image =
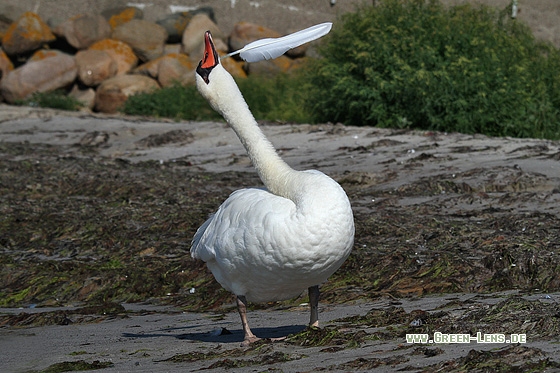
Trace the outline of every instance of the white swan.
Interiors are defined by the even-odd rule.
[[[237,303],[244,331],[244,346],[258,339],[250,330],[246,315],[246,301],[261,302],[291,299],[299,295],[308,288],[311,308],[310,326],[318,326],[318,314],[319,286],[340,267],[350,253],[354,238],[354,224],[352,210],[347,196],[338,183],[319,171],[295,171],[283,161],[261,131],[231,75],[220,64],[210,33],[205,32],[205,54],[196,71],[197,88],[215,110],[222,115],[240,139],[260,177],[267,189],[244,189],[234,192],[198,230],[194,236],[191,249],[192,258],[204,260],[216,279],[223,287],[237,296]]]

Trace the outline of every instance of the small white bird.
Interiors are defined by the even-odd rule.
[[[313,170],[297,171],[284,162],[259,128],[233,78],[222,66],[209,32],[205,32],[205,55],[196,70],[196,81],[198,89],[216,111],[220,113],[235,132],[244,146],[266,189],[249,188],[235,191],[197,231],[192,241],[191,254],[193,258],[203,260],[221,285],[237,296],[237,303],[244,331],[244,346],[259,339],[250,330],[246,314],[247,301],[264,302],[290,299],[299,295],[308,288],[311,308],[310,326],[318,326],[319,285],[327,280],[343,263],[350,254],[354,239],[354,223],[352,209],[346,194],[339,184],[321,172]]]

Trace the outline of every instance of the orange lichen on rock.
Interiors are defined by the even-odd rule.
[[[246,78],[247,74],[243,67],[244,63],[236,60],[232,58],[226,58],[220,61],[220,62],[227,71],[233,76],[237,78]]]
[[[13,64],[6,54],[1,48],[0,50],[0,79],[15,68]]]
[[[56,50],[52,50],[43,49],[36,51],[29,59],[29,61],[33,61],[42,60],[46,58],[53,57],[58,55],[62,53],[62,52]]]
[[[2,38],[2,45],[5,52],[10,55],[23,53],[32,51],[40,47],[45,43],[48,43],[55,40],[55,36],[51,31],[49,27],[36,13],[30,12],[25,12],[16,22],[12,23],[5,33]]]
[[[117,61],[118,69],[118,74],[126,73],[136,66],[138,62],[138,59],[131,47],[125,43],[117,40],[111,39],[103,39],[91,45],[88,49],[105,51],[113,58]]]
[[[182,53],[170,53],[160,58],[169,58],[177,60],[180,64],[186,68],[191,70],[195,68],[193,64],[187,55]]]
[[[147,75],[158,80],[161,86],[165,87],[170,86],[176,83],[183,85],[194,84],[194,74],[195,66],[186,54],[182,53],[170,53],[156,59],[144,63],[134,70],[134,73],[137,73]]]
[[[139,66],[134,72],[139,73],[146,74],[154,78],[157,78],[160,63],[165,60],[173,60],[181,66],[187,70],[194,70],[195,66],[188,56],[183,53],[170,53],[163,56],[153,60],[147,62]]]
[[[110,17],[109,21],[108,21],[112,29],[114,29],[119,26],[130,21],[135,18],[137,13],[137,9],[132,7],[130,7],[125,9],[121,12]]]

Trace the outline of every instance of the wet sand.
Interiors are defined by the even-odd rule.
[[[560,370],[558,334],[547,333],[558,329],[558,293],[553,291],[556,278],[550,280],[550,289],[516,288],[498,292],[484,291],[436,294],[426,278],[415,275],[380,293],[349,287],[337,291],[356,293],[343,302],[330,302],[335,291],[329,288],[319,310],[323,335],[310,334],[308,343],[300,338],[309,316],[306,304],[278,304],[250,311],[250,322],[256,334],[264,338],[281,337],[301,333],[283,342],[265,342],[250,348],[241,348],[242,330],[232,303],[213,311],[187,312],[178,304],[161,305],[157,302],[123,303],[124,309],[110,312],[73,312],[82,306],[78,301],[62,306],[0,309],[0,370],[8,372],[39,371],[57,363],[81,361],[109,372],[138,372],[221,371],[225,368],[232,372],[274,370],[289,372],[366,370],[375,368],[381,371],[484,370],[483,366],[506,366],[551,371]],[[263,129],[289,164],[298,169],[315,168],[333,176],[347,189],[358,221],[383,211],[389,214],[405,211],[420,218],[469,217],[483,221],[488,214],[510,220],[542,213],[554,223],[560,212],[560,142],[534,139],[490,138],[483,136],[321,125],[291,125],[263,124]],[[177,122],[62,112],[0,105],[0,141],[5,144],[47,144],[57,150],[59,158],[123,159],[132,163],[151,162],[162,165],[181,162],[196,172],[219,173],[233,171],[251,173],[252,169],[238,140],[223,122]],[[408,344],[404,335],[411,333],[426,333],[432,338],[437,330],[443,333],[526,334],[528,343],[479,343]],[[558,226],[544,226],[549,234],[544,245],[553,270],[559,259]],[[21,313],[43,313],[45,318],[63,318],[38,327]],[[5,161],[47,161],[32,153],[0,156]],[[417,261],[434,254],[417,242],[411,242],[418,252]],[[371,309],[384,314],[376,325],[371,318]],[[373,244],[357,235],[356,248]],[[495,306],[502,313],[499,320],[491,317]],[[424,227],[409,226],[424,235]],[[189,296],[196,297],[201,289],[195,289]]]

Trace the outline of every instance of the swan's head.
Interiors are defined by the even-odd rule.
[[[211,35],[210,31],[206,31],[204,36],[204,40],[205,46],[203,58],[199,63],[197,69],[196,68],[197,82],[200,77],[206,84],[210,84],[210,74],[214,68],[220,64],[219,56],[215,48]]]
[[[214,45],[210,31],[206,31],[204,39],[205,47],[203,58],[199,63],[196,72],[196,79],[197,89],[216,111],[223,115],[226,119],[230,119],[230,113],[246,106],[241,94],[233,78],[220,63],[220,59]]]

